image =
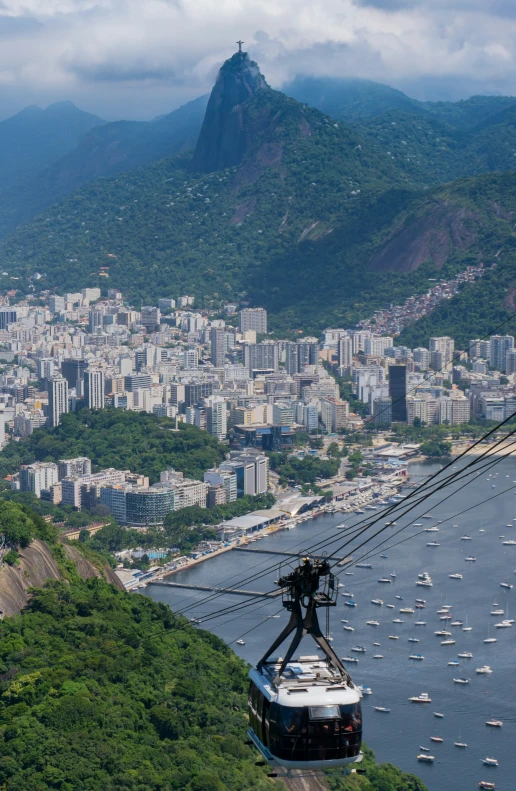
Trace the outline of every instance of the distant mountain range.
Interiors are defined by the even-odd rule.
[[[362,81],[297,80],[287,88],[297,99],[269,89],[256,64],[238,53],[224,64],[209,101],[205,96],[151,123],[121,122],[95,127],[77,146],[17,190],[0,195],[0,218],[10,227],[44,209],[44,213],[0,242],[2,265],[9,274],[0,278],[0,287],[28,288],[57,288],[60,292],[94,284],[119,286],[134,303],[193,292],[201,304],[217,304],[243,295],[270,308],[274,328],[283,333],[318,332],[324,325],[348,326],[387,302],[398,302],[427,287],[429,277],[451,274],[478,260],[496,268],[456,298],[452,316],[440,309],[420,327],[427,334],[429,321],[455,335],[486,332],[488,319],[509,314],[513,285],[512,217],[516,216],[514,173],[488,175],[491,170],[511,171],[516,157],[516,103],[511,97],[476,97],[460,103],[420,103],[388,87]],[[482,308],[481,296],[489,286],[492,300]],[[415,326],[405,336],[424,340]],[[313,107],[313,103],[332,111],[333,118]],[[99,271],[108,265],[109,279]]]

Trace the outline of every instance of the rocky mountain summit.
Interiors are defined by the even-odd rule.
[[[211,93],[201,131],[190,167],[191,173],[207,173],[239,165],[248,153],[248,144],[246,102],[262,89],[269,88],[256,62],[252,61],[247,52],[239,51],[223,64]]]

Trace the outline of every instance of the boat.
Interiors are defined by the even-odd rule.
[[[393,640],[397,640],[400,638],[396,635],[389,635],[389,639]]]
[[[358,658],[352,657],[342,657],[342,661],[346,663],[349,663],[358,664],[359,661]]]
[[[494,609],[496,610],[492,610],[490,613],[491,616],[497,616],[505,614],[503,609]]]
[[[415,601],[418,604],[426,604],[426,600],[418,598],[416,598]]]
[[[439,528],[435,526],[432,527],[428,528],[427,528],[423,531],[426,532],[440,532]]]
[[[372,603],[380,606],[384,604],[383,600],[374,598],[376,599],[371,600],[371,604]]]
[[[353,632],[355,628],[348,625],[344,625],[343,628],[344,630]]]
[[[367,649],[364,647],[360,646],[356,646],[356,647],[351,648],[351,651],[358,653],[365,653]]]
[[[417,522],[412,525],[415,527],[423,527],[423,523],[419,522]]]
[[[439,636],[446,637],[451,636],[452,633],[448,631],[444,630],[438,630],[434,632],[434,635]]]
[[[379,647],[380,645],[380,643],[379,642],[375,642],[372,644],[376,647]]]
[[[507,589],[513,589],[513,584],[510,584],[506,582],[501,582],[500,585],[500,587]]]
[[[431,699],[428,694],[424,692],[419,695],[410,697],[408,700],[413,703],[422,704],[431,703]]]
[[[405,608],[400,608],[399,612],[403,614],[412,614],[414,613],[414,609],[409,607],[403,607]]]
[[[494,758],[487,757],[483,759],[481,759],[484,764],[484,765],[491,766],[498,766],[498,760]]]
[[[411,637],[412,638],[408,638],[408,642],[414,643],[418,643],[420,642],[419,638],[415,638]]]
[[[426,658],[421,654],[411,654],[409,657],[409,659],[418,661],[422,661]]]
[[[444,741],[445,740],[441,737],[437,736],[432,736],[431,735],[430,740],[436,743],[443,743]]]
[[[418,755],[417,756],[417,760],[421,762],[426,762],[431,763],[435,760],[434,756],[427,754],[423,753]]]
[[[490,674],[493,672],[489,665],[484,665],[481,667],[476,669],[476,673],[479,674]]]
[[[362,685],[358,686],[358,688],[362,693],[362,695],[370,695],[372,694],[372,690],[371,687],[365,685]]]
[[[461,652],[456,655],[460,658],[465,658],[469,659],[473,658],[473,654],[470,652]]]
[[[385,577],[382,577],[378,579],[378,583],[389,584],[393,581],[389,578]]]
[[[458,748],[466,748],[468,747],[467,743],[462,742],[458,741],[459,742],[454,742],[454,746]]]
[[[422,620],[418,620],[414,622],[414,625],[421,626],[426,626],[426,624],[427,622]]]
[[[245,645],[245,641],[244,641],[240,639],[236,641],[236,644],[239,645]]]
[[[384,553],[383,552],[380,556],[380,558],[385,559],[389,558],[388,557],[388,555]]]
[[[379,654],[375,654],[374,656],[373,654],[373,659],[382,659],[384,658],[383,655]]]
[[[472,537],[467,535],[463,535],[465,536],[461,536],[461,540],[466,541],[472,540]]]
[[[418,609],[424,609],[426,608],[426,604],[416,603],[415,604],[415,608]]]
[[[451,645],[455,644],[456,641],[453,639],[447,639],[443,641],[441,641],[441,646]]]
[[[494,791],[495,789],[495,783],[486,781],[480,781],[478,784],[479,788],[483,789],[486,791]]]
[[[422,750],[424,752],[429,752],[429,748],[427,748],[423,746],[420,745],[420,750]]]
[[[392,604],[387,604],[386,607],[388,608],[393,609],[396,607]]]
[[[440,620],[443,621],[452,620],[452,615],[448,613],[440,617]]]
[[[428,587],[433,587],[433,583],[429,580],[418,580],[416,583],[417,586],[425,587],[430,588]]]
[[[368,563],[356,563],[355,566],[357,568],[362,568],[371,569],[373,568],[372,564]]]
[[[376,627],[380,626],[380,622],[376,620],[368,620],[370,621],[366,621],[366,625],[368,625]]]
[[[495,628],[511,628],[513,624],[505,620],[501,621],[503,622],[497,623],[495,624]]]
[[[505,540],[501,543],[504,545],[512,546],[516,546],[516,540],[512,539],[508,539],[510,540]],[[513,526],[511,525],[510,525],[511,527]]]
[[[434,716],[437,718],[444,718],[444,714],[436,712],[433,712]]]
[[[496,640],[498,639],[489,637],[485,639],[482,641],[485,643],[494,643],[498,641]]]
[[[460,664],[461,663],[457,660],[452,660],[448,662],[448,666],[459,666]]]
[[[399,594],[396,594],[395,598],[399,600],[403,600],[403,596]]]
[[[486,726],[494,727],[498,727],[498,728],[503,726],[503,722],[498,720],[489,720],[491,721],[486,721]]]
[[[429,547],[439,547],[440,545],[440,543],[436,542],[427,542],[426,546]]]
[[[349,592],[343,592],[340,594],[344,597],[352,599],[354,598],[354,594]]]
[[[463,579],[463,575],[459,573],[454,573],[447,576],[452,579]]]
[[[434,517],[430,514],[426,514],[419,517],[422,519],[431,519]]]
[[[470,562],[476,562],[476,557],[472,556],[469,556],[465,558],[465,561]]]
[[[462,621],[458,619],[451,621],[450,626],[453,627],[463,626],[463,621]]]
[[[462,678],[455,678],[453,679],[454,683],[459,684],[469,684],[470,682],[470,680],[466,678],[460,677]]]
[[[352,607],[356,607],[357,605],[355,601],[350,600],[346,600],[344,603],[345,606]]]
[[[423,572],[419,574],[418,575],[418,579],[422,580],[429,579],[430,579],[430,576],[428,572]]]
[[[405,622],[401,619],[397,618],[398,619],[393,619],[393,623],[401,624]]]
[[[376,706],[374,707],[375,711],[376,711],[384,713],[388,713],[390,712],[390,708],[385,707],[381,706]]]

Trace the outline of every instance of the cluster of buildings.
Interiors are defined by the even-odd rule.
[[[91,511],[101,504],[121,524],[137,527],[161,526],[167,514],[192,506],[204,508],[229,503],[244,495],[257,495],[267,492],[269,483],[269,466],[267,457],[257,452],[235,452],[229,453],[228,459],[217,468],[205,472],[203,481],[185,478],[183,473],[171,469],[160,472],[160,482],[150,485],[148,477],[125,470],[110,468],[93,473],[90,459],[83,457],[59,461],[58,463],[40,462],[21,466],[18,474],[12,477],[11,488],[33,493],[36,497],[58,504],[71,506],[78,510],[85,509]]]

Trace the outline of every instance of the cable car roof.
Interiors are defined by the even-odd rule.
[[[315,656],[302,656],[289,662],[278,680],[277,675],[282,661],[281,657],[271,659],[259,669],[252,669],[249,675],[269,700],[278,702],[283,705],[290,706],[320,705],[325,702],[343,704],[359,702],[361,695],[353,683],[349,684],[341,672],[326,660]]]

